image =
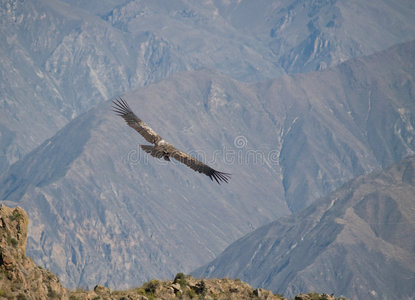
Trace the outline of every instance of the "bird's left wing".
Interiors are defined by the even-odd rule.
[[[169,153],[170,156],[182,163],[186,165],[195,171],[202,173],[210,177],[211,180],[215,179],[216,182],[220,184],[221,181],[228,183],[231,174],[218,171],[215,170],[202,162],[198,160],[186,153],[176,149],[175,149]]]
[[[162,138],[144,122],[134,114],[129,106],[126,101],[121,98],[113,102],[113,111],[123,118],[129,126],[136,130],[139,133],[150,143],[155,144],[162,140]]]

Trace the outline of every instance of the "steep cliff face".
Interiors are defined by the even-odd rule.
[[[56,275],[49,271],[35,265],[31,258],[26,257],[25,251],[27,240],[27,234],[28,218],[24,210],[20,208],[9,208],[2,204],[0,208],[0,297],[5,297],[11,299],[63,299],[67,298],[67,291],[64,289]]]

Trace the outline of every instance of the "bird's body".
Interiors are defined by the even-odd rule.
[[[171,157],[186,165],[196,171],[204,174],[210,177],[211,180],[215,179],[215,181],[219,183],[222,181],[227,182],[230,178],[230,174],[217,171],[202,162],[183,152],[177,149],[171,144],[167,142],[145,123],[134,114],[126,102],[121,97],[118,101],[113,101],[114,106],[113,107],[114,111],[124,119],[128,125],[134,129],[144,137],[149,142],[154,145],[139,145],[143,150],[154,157],[170,161],[170,157]]]
[[[157,158],[164,158],[164,159],[169,161],[170,159],[169,158],[175,150],[174,146],[168,143],[163,140],[161,140],[161,141],[153,146],[149,145],[140,145],[141,148],[146,152]]]

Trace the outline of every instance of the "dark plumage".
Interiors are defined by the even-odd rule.
[[[163,158],[168,161],[171,157],[186,165],[197,172],[205,174],[213,181],[213,178],[219,185],[222,181],[227,183],[230,178],[230,174],[218,171],[215,170],[207,165],[184,152],[177,149],[172,145],[166,142],[145,123],[134,114],[126,102],[121,97],[120,99],[113,101],[113,110],[126,121],[127,124],[139,133],[150,143],[155,145],[139,145],[146,152],[157,158]]]

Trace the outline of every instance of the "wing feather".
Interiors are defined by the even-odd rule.
[[[228,183],[231,174],[218,171],[214,169],[186,153],[176,149],[170,153],[169,153],[171,157],[193,169],[193,170],[206,175],[213,181],[213,179],[218,183],[224,182]]]
[[[144,122],[134,114],[129,106],[126,101],[121,98],[113,101],[113,111],[124,119],[128,125],[137,131],[141,135],[150,143],[155,144],[159,142],[162,138]]]

